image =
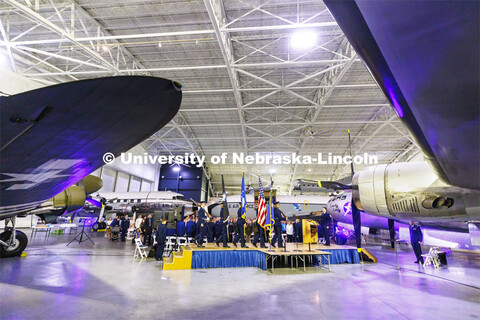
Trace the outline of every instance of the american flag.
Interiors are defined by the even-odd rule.
[[[265,227],[266,217],[266,204],[265,199],[264,192],[261,180],[259,175],[259,189],[258,208],[258,222],[263,228]]]

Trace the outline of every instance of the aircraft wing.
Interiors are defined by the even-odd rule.
[[[347,1],[325,0],[327,6],[356,51],[361,56],[399,116],[423,151],[427,159],[442,179],[455,186],[480,190],[480,96],[479,11],[480,1]]]
[[[120,76],[78,81],[60,84],[6,97],[0,97],[1,126],[0,159],[0,196],[2,212],[25,208],[30,204],[48,199],[75,183],[104,164],[102,157],[107,151],[117,156],[121,153],[128,150],[147,138],[164,126],[176,115],[181,103],[181,85],[166,79],[142,76]]]

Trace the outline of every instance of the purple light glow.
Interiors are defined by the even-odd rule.
[[[398,102],[394,94],[391,89],[387,87],[388,94],[392,102],[392,104],[398,116],[401,118],[404,116],[404,113],[402,108]]]

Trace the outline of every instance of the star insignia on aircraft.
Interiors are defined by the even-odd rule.
[[[0,183],[17,182],[23,182],[21,183],[17,183],[12,185],[6,189],[7,191],[12,190],[25,190],[33,188],[48,181],[71,176],[71,171],[67,174],[59,174],[67,169],[71,168],[84,160],[78,159],[56,159],[54,160],[49,160],[29,173],[0,173],[3,175],[9,176],[10,178],[0,180]]]
[[[352,209],[351,202],[348,202],[344,204],[343,209],[345,213],[343,214],[345,215],[350,214],[351,216],[352,212]]]

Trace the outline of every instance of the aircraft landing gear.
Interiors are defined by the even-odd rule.
[[[15,229],[15,217],[10,218],[6,219],[5,224],[5,231],[0,234],[0,258],[5,258],[9,257],[20,256],[26,247],[28,243],[28,238],[25,233],[22,232]],[[8,222],[11,222],[12,226],[10,227],[8,226]]]

